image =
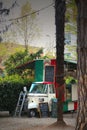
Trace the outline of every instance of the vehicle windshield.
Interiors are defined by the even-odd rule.
[[[37,83],[33,83],[30,88],[29,93],[35,93],[46,94],[48,91],[48,85],[46,84]]]

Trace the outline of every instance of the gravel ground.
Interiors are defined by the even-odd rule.
[[[0,130],[39,130],[43,129],[48,130],[48,129],[55,130],[74,130],[74,128],[76,120],[76,115],[75,112],[72,116],[72,114],[64,114],[64,120],[68,126],[69,125],[73,127],[68,127],[64,128],[66,127],[61,128],[55,127],[56,128],[52,127],[47,127],[49,126],[56,122],[58,120],[55,118],[50,117],[48,118],[49,117],[43,118],[36,118],[20,117],[21,118],[14,117],[0,117]]]

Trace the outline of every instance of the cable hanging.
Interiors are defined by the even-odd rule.
[[[51,3],[51,4],[38,10],[33,12],[20,17],[15,18],[7,20],[3,21],[5,20],[1,21],[0,22],[6,22],[13,21],[17,20],[22,19],[25,17],[27,17],[33,14],[38,13],[41,11],[42,11],[54,5],[54,3]]]
[[[13,25],[13,21],[17,20],[17,21],[24,18],[36,13],[40,13],[39,12],[44,10],[48,8],[53,6],[54,4],[55,3],[51,3],[51,4],[47,6],[35,11],[31,13],[29,13],[23,16],[11,19],[5,20],[7,19],[3,20],[0,20],[0,23],[12,22],[8,25],[5,25],[5,26],[4,30],[0,30],[0,34],[8,31],[8,28],[12,26],[10,25]],[[13,9],[11,8],[14,7],[16,4],[17,6],[17,0],[16,0],[9,9]]]

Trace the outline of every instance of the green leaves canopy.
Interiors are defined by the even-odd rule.
[[[28,51],[25,50],[25,51],[16,52],[16,53],[12,55],[6,60],[4,64],[5,64],[6,71],[8,75],[12,75],[16,73],[18,73],[18,70],[17,72],[16,67],[30,61],[41,57],[42,52],[43,53],[42,49],[41,49],[34,54],[29,54]]]

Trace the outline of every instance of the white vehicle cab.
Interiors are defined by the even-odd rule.
[[[43,103],[47,102],[49,107],[49,111],[51,111],[51,106],[52,100],[51,102],[52,98],[55,98],[55,88],[53,83],[51,82],[33,82],[27,95],[28,107],[28,113],[30,117],[32,117],[36,116],[39,112],[40,111],[39,107],[39,103]]]

